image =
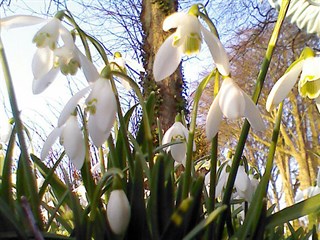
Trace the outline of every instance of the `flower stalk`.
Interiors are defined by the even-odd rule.
[[[286,15],[290,0],[283,0],[278,17],[267,48],[265,56],[261,66],[259,74],[256,82],[255,89],[253,94],[252,99],[255,103],[257,103],[262,90],[263,86],[269,67],[272,56],[279,36],[280,30]],[[242,129],[238,144],[233,158],[232,165],[227,184],[222,203],[230,207],[230,201],[233,187],[238,169],[248,134],[250,129],[250,125],[248,121],[249,120],[245,120]],[[219,221],[218,232],[218,238],[221,238],[223,231],[224,224],[226,219],[226,213],[224,212],[220,217]]]

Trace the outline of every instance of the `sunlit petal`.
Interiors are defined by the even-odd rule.
[[[59,32],[61,37],[61,38],[64,43],[64,45],[70,48],[74,48],[75,46],[73,38],[69,30],[64,27],[61,22],[60,20]]]
[[[80,60],[80,64],[84,74],[88,82],[92,82],[96,81],[99,77],[99,74],[96,68],[90,60],[77,48],[74,50],[76,51],[78,55]]]
[[[55,128],[49,135],[47,138],[47,140],[45,142],[41,152],[41,160],[43,160],[47,157],[52,146],[57,139],[61,134],[62,130],[62,128]]]
[[[30,26],[48,21],[47,20],[39,17],[27,15],[14,15],[16,16],[12,16],[3,18],[0,19],[0,28],[8,28],[6,29]]]
[[[33,81],[32,88],[33,94],[39,94],[45,90],[55,79],[58,73],[59,73],[59,69],[57,68],[52,68],[49,72],[40,78],[38,79],[34,79]]]
[[[276,83],[273,87],[267,99],[266,106],[267,111],[270,111],[273,106],[277,105],[285,99],[295,84],[302,69],[303,61],[302,61],[295,63],[295,67],[294,65],[291,70],[284,74]]]
[[[172,46],[173,36],[172,34],[171,36],[166,39],[159,49],[155,57],[155,59],[153,67],[153,71],[154,77],[156,81],[160,81],[169,76],[176,70],[180,63],[182,58],[182,51],[178,48]]]
[[[222,120],[223,115],[219,105],[219,93],[218,93],[210,107],[206,120],[206,135],[208,139],[212,139],[217,133]]]
[[[83,135],[79,127],[78,121],[76,116],[70,116],[65,125],[61,134],[61,138],[63,139],[63,145],[65,149],[66,153],[71,160],[75,167],[79,170],[81,169],[84,162],[85,154],[85,148]]]
[[[38,79],[45,75],[46,74],[53,68],[54,60],[54,52],[50,49],[47,47],[43,48],[38,48],[35,53],[32,60],[32,70],[34,77],[34,78]]]
[[[218,70],[222,75],[227,76],[230,74],[230,65],[228,57],[226,51],[223,46],[219,39],[211,32],[209,31],[204,27],[200,24],[202,33],[203,33],[204,39],[209,48],[211,54],[215,64]]]
[[[238,85],[234,83],[234,82],[231,78],[227,78],[223,80],[223,82],[221,88],[219,92],[220,97],[219,98],[219,105],[224,116],[225,116],[229,119],[234,120],[244,116],[245,108],[245,100],[243,95],[244,93],[243,92]]]
[[[256,130],[259,131],[264,131],[265,129],[265,125],[260,112],[257,106],[258,105],[255,105],[251,98],[245,93],[243,93],[244,98],[245,102],[245,112],[244,114],[247,119],[252,127]]]
[[[58,121],[58,127],[62,126],[74,112],[76,108],[79,101],[88,93],[91,88],[91,86],[88,86],[77,93],[69,99],[69,100],[61,112]]]
[[[173,28],[176,28],[183,23],[183,20],[187,17],[187,13],[180,12],[176,12],[166,17],[163,23],[163,30],[166,31],[167,31]]]

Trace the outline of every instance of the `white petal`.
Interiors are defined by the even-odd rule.
[[[276,83],[273,87],[267,99],[266,106],[267,111],[270,111],[273,106],[277,105],[285,99],[295,84],[302,69],[303,63],[303,61],[299,61],[301,62],[296,63],[296,65],[292,67],[292,69],[283,75]]]
[[[236,177],[235,181],[235,185],[237,189],[244,192],[247,188],[250,182],[250,180],[248,176],[245,171],[245,170],[243,166],[239,166]]]
[[[61,38],[63,41],[65,45],[66,46],[73,49],[75,46],[73,38],[69,30],[64,27],[61,22],[60,20],[59,32],[61,37]]]
[[[99,74],[96,68],[91,61],[89,61],[87,57],[77,48],[76,47],[76,51],[80,59],[80,64],[84,74],[88,82],[92,82],[96,81],[99,77]]]
[[[48,20],[39,17],[26,15],[16,15],[14,16],[6,17],[1,19],[0,22],[0,28],[8,28],[6,29],[15,28],[29,26],[45,22]]]
[[[302,71],[300,79],[301,80],[305,79],[307,76],[310,82],[311,81],[318,80],[320,77],[320,69],[315,67],[320,65],[320,57],[310,57],[306,59],[305,59],[302,67]],[[313,78],[310,78],[311,77]]]
[[[209,48],[211,54],[213,58],[215,64],[218,70],[222,75],[227,76],[230,74],[230,65],[228,57],[226,51],[223,46],[219,39],[211,32],[209,31],[204,27],[200,24],[201,30],[203,34],[204,38],[205,41]]]
[[[73,113],[75,110],[79,101],[81,100],[81,98],[85,96],[91,88],[91,86],[88,86],[77,93],[69,99],[69,100],[61,112],[58,121],[58,125],[59,127],[63,125]]]
[[[229,175],[230,174],[226,172],[226,169],[227,163],[223,168],[220,175],[216,186],[215,197],[216,198],[220,196],[221,196],[223,188],[224,188],[227,182],[227,180]]]
[[[319,114],[320,112],[320,95],[319,97],[315,99],[316,104]]]
[[[90,115],[88,122],[88,130],[90,134],[90,136],[93,142],[96,147],[100,147],[106,140],[108,136],[107,135],[104,131],[100,131],[102,130],[97,126],[96,121],[97,121],[95,116]]]
[[[219,128],[223,115],[219,105],[219,94],[221,93],[218,93],[210,107],[206,120],[206,134],[207,138],[211,140],[217,133],[219,129]]]
[[[169,143],[170,143],[173,136],[174,131],[174,127],[172,125],[165,133],[162,140],[162,145]]]
[[[32,70],[34,77],[34,78],[38,79],[45,75],[46,74],[53,68],[54,60],[54,52],[50,49],[47,47],[43,48],[38,48],[35,53],[32,60]]]
[[[106,79],[100,78],[94,84],[93,89],[86,101],[87,102],[95,102],[95,114],[90,114],[89,119],[88,129],[91,137],[93,141],[96,146],[101,146],[102,143],[108,138],[115,120],[117,108],[116,101],[114,94],[111,88],[110,82]]]
[[[43,160],[47,157],[52,146],[56,140],[61,134],[62,130],[62,128],[55,128],[49,135],[47,138],[47,140],[45,142],[41,152],[41,160]]]
[[[13,128],[11,124],[10,124],[8,120],[6,123],[0,126],[0,143],[4,143],[6,144],[9,140],[12,133]]]
[[[123,234],[126,230],[130,221],[131,214],[130,205],[126,195],[123,190],[118,189],[116,190],[111,191],[109,200],[107,206],[107,218],[111,229],[115,234],[119,235]]]
[[[167,31],[173,28],[177,28],[179,25],[183,24],[183,20],[187,17],[188,17],[188,14],[183,12],[176,12],[166,17],[163,23],[163,30],[166,31]]]
[[[174,160],[184,165],[185,166],[186,157],[186,153],[187,149],[186,148],[186,144],[184,143],[179,143],[181,144],[176,144],[171,146],[170,151],[172,156]]]
[[[227,79],[224,79],[219,92],[220,97],[219,98],[219,104],[220,108],[224,115],[225,116],[229,119],[234,120],[244,116],[245,110],[245,103],[244,94],[243,92],[237,84],[230,78],[225,78]]]
[[[265,125],[262,118],[259,110],[257,106],[258,105],[255,105],[251,98],[245,93],[243,93],[245,101],[245,116],[253,128],[254,129],[258,131],[264,131],[265,129]]]
[[[45,90],[55,79],[58,73],[59,73],[59,69],[57,68],[52,68],[49,72],[40,78],[39,79],[35,79],[34,78],[32,87],[33,93],[34,94],[39,94]]]
[[[155,59],[153,67],[153,73],[155,80],[156,81],[160,81],[169,76],[176,70],[180,63],[182,58],[182,51],[178,48],[172,46],[173,39],[173,35],[170,35],[164,42],[160,47],[155,57]]]
[[[85,148],[83,135],[80,129],[78,124],[77,117],[75,116],[70,116],[65,125],[62,132],[61,137],[63,140],[63,145],[65,149],[66,153],[73,163],[78,170],[80,170],[81,169],[84,162],[85,154]]]

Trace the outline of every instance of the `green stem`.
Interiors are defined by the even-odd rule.
[[[258,76],[255,89],[252,98],[255,103],[257,103],[260,95],[270,63],[279,35],[281,27],[283,23],[289,4],[290,0],[283,0],[282,3],[277,21],[272,34],[267,48],[265,57],[261,66],[261,69]],[[247,137],[250,129],[249,121],[245,120],[238,143],[232,163],[231,169],[227,183],[225,192],[223,198],[222,204],[227,204],[225,205],[230,206],[230,200],[234,183],[244,148]],[[220,216],[219,223],[218,234],[218,238],[222,236],[224,225],[226,218],[225,212]]]
[[[10,71],[1,37],[0,38],[0,55],[1,63],[3,70],[10,102],[11,107],[13,116],[15,121],[15,127],[18,137],[22,157],[21,159],[26,181],[27,191],[29,195],[31,207],[35,218],[41,229],[42,229],[42,223],[40,211],[40,203],[37,192],[35,191],[37,188],[35,177],[32,170],[31,163],[31,159],[30,159],[24,135],[24,127],[20,117],[20,111],[19,111]]]
[[[242,227],[242,231],[239,231],[239,239],[246,239],[249,235],[253,237],[256,229],[259,223],[260,215],[263,209],[264,203],[263,205],[263,200],[266,196],[268,188],[269,181],[273,167],[274,157],[277,145],[278,138],[280,131],[281,120],[283,109],[283,103],[281,103],[278,110],[277,114],[274,128],[272,136],[272,141],[268,153],[266,167],[265,172],[258,186],[249,209],[243,225]]]
[[[187,198],[189,193],[191,176],[191,172],[194,172],[192,159],[193,151],[193,144],[194,136],[196,128],[196,123],[198,106],[200,99],[201,95],[209,81],[212,77],[215,72],[213,70],[208,76],[204,78],[196,90],[194,100],[192,113],[191,118],[191,122],[189,132],[187,147],[187,151],[186,162],[185,171],[183,181],[182,195],[182,199],[186,199]]]

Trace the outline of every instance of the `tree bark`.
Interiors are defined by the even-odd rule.
[[[166,130],[174,123],[176,114],[182,110],[185,110],[186,106],[186,102],[183,95],[184,91],[184,85],[181,70],[181,64],[173,74],[164,80],[156,83],[153,77],[153,71],[152,73],[154,59],[157,52],[162,43],[173,32],[166,32],[162,30],[163,20],[170,14],[177,10],[178,0],[164,0],[160,1],[154,0],[142,0],[142,11],[140,17],[142,23],[142,27],[144,32],[144,36],[142,48],[144,68],[146,69],[146,76],[143,78],[141,83],[144,90],[144,95],[147,99],[151,91],[155,91],[156,97],[155,115],[159,119],[162,129]],[[155,129],[155,123],[153,123]]]

